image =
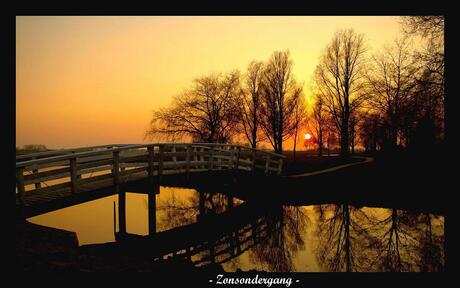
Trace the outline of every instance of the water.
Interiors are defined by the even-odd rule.
[[[250,270],[278,272],[355,271],[441,271],[444,266],[444,216],[425,213],[414,213],[396,209],[360,207],[344,204],[329,204],[305,206],[276,206],[246,221],[247,213],[236,213],[239,227],[229,230],[213,247],[214,256],[210,257],[210,250],[203,249],[190,257],[197,267],[214,262],[220,264],[225,271]],[[218,193],[211,194],[199,192],[193,189],[162,187],[156,198],[156,233],[199,222],[199,214],[220,214],[228,212],[231,206],[242,211],[248,203],[233,197]],[[30,218],[30,222],[76,232],[80,245],[115,241],[113,219],[113,201],[118,206],[118,196],[110,196]],[[148,195],[127,192],[126,197],[126,232],[141,235],[148,235]],[[117,226],[119,217],[117,212]]]

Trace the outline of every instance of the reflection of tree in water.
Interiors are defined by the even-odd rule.
[[[369,221],[372,226],[370,229],[377,241],[376,245],[377,255],[369,266],[375,266],[380,271],[400,272],[405,271],[412,271],[415,263],[417,263],[417,250],[418,243],[417,234],[419,234],[417,230],[417,216],[408,212],[395,209],[389,209],[387,215],[381,219],[375,217]]]
[[[370,263],[380,271],[400,272],[409,271],[443,271],[444,256],[443,249],[444,233],[443,228],[436,224],[436,229],[433,229],[433,218],[439,223],[443,221],[441,218],[428,214],[423,213],[415,214],[396,209],[387,209],[387,216],[382,219],[372,219],[371,223],[374,236],[378,241],[376,260]]]
[[[424,231],[422,231],[422,237],[420,243],[420,261],[419,267],[420,271],[424,272],[433,271],[443,271],[444,269],[444,221],[443,217],[436,216],[428,214],[425,214],[420,217],[421,222],[424,227]],[[439,225],[432,224],[437,221]]]
[[[171,191],[170,197],[160,198],[157,204],[157,227],[158,231],[162,231],[176,227],[190,224],[195,222],[198,211],[199,195],[198,193],[194,193],[186,197],[182,196],[176,198],[175,191]]]
[[[159,231],[162,231],[176,227],[194,223],[197,219],[197,215],[200,214],[200,199],[204,205],[203,209],[205,214],[219,214],[227,211],[229,202],[229,196],[221,193],[213,193],[195,192],[185,197],[182,195],[176,198],[175,191],[172,191],[170,197],[160,198],[157,204],[158,220],[158,227]],[[234,205],[240,204],[243,201],[233,198]]]
[[[270,216],[269,224],[272,229],[278,224],[279,229],[272,230],[267,238],[250,250],[249,257],[252,263],[263,267],[266,266],[269,271],[284,272],[294,271],[293,258],[298,252],[304,249],[305,245],[303,236],[309,221],[308,217],[303,207],[294,207],[290,206],[280,208],[279,212]]]
[[[329,271],[392,271],[396,272],[405,271],[438,271],[443,270],[444,262],[443,244],[444,238],[442,219],[428,214],[413,214],[397,209],[379,209],[381,213],[371,213],[376,209],[358,209],[346,204],[339,205],[323,205],[315,207],[319,217],[317,233],[319,238],[319,246],[317,252],[318,259]],[[433,226],[434,219],[438,223],[435,230]]]
[[[317,250],[317,257],[320,263],[330,271],[336,272],[339,271],[366,271],[362,264],[370,255],[368,247],[372,247],[374,243],[368,232],[361,224],[367,220],[367,215],[361,210],[347,204],[343,204],[337,205],[334,204],[330,205],[322,205],[314,207],[319,219],[317,227],[317,234],[319,242],[319,246]]]

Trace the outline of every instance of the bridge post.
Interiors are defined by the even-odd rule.
[[[190,166],[190,155],[191,145],[187,145],[186,148],[186,169],[187,179],[189,178]]]
[[[240,157],[241,147],[237,146],[239,147],[236,147],[236,159],[234,165],[234,169],[237,170],[238,170],[239,166],[239,161]]]
[[[119,151],[113,151],[113,168],[112,173],[114,178],[114,182],[115,184],[119,184],[120,183],[119,166],[120,166],[119,159]]]
[[[77,173],[76,177],[77,181],[81,180],[82,179],[82,175]],[[74,154],[77,152],[75,151],[70,152],[73,154]]]
[[[118,199],[119,203],[118,207],[119,223],[119,234],[122,240],[126,234],[126,193],[121,189],[120,189],[119,185],[116,185],[115,188],[118,193]]]
[[[18,193],[19,199],[21,206],[24,205],[24,195],[25,191],[24,176],[24,168],[22,167],[18,168],[17,167],[16,173],[17,183]]]
[[[154,175],[154,147],[152,146],[148,146],[148,174],[151,179]]]
[[[213,171],[211,170],[213,170],[214,162],[214,146],[211,146],[210,151],[209,166],[209,170]]]
[[[279,158],[278,173],[276,174],[281,175],[282,172],[283,160],[281,157]]]
[[[71,193],[74,194],[76,193],[78,189],[78,185],[77,180],[78,182],[77,175],[77,161],[76,157],[72,157],[74,158],[70,158],[70,172],[71,178],[70,176],[71,184]]]
[[[195,163],[194,167],[195,169],[198,168],[196,164],[197,160],[198,162],[197,153],[197,148],[195,147],[193,147],[193,160]]]
[[[35,183],[35,188],[37,189],[41,188],[41,183],[39,182],[37,183]],[[39,169],[34,169],[32,170],[33,174],[39,173]],[[32,160],[35,160],[36,158],[37,157],[32,157]]]
[[[171,152],[172,152],[172,160],[174,164],[174,167],[177,167],[177,158],[176,154],[177,150],[176,149],[176,145],[173,144]]]
[[[265,173],[268,174],[269,172],[270,156],[271,155],[267,155],[266,159],[265,168]]]
[[[159,148],[159,157],[158,174],[158,186],[160,186],[162,178],[163,172],[164,153],[164,145],[160,145]]]
[[[156,231],[156,195],[155,191],[153,191],[148,193],[148,222],[149,236],[155,235]]]
[[[201,147],[200,150],[200,164],[201,162],[200,168],[204,169],[205,168],[205,164],[203,164],[204,160],[204,147]]]

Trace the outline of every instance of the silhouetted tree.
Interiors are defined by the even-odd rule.
[[[445,259],[444,250],[444,218],[439,216],[432,215],[427,213],[420,216],[420,221],[422,226],[422,236],[420,240],[420,257],[419,270],[422,272],[440,272],[444,271],[444,257]],[[438,227],[432,223],[436,220],[440,223]]]
[[[355,33],[353,29],[337,31],[329,45],[325,49],[315,72],[315,81],[318,93],[323,98],[324,104],[327,110],[332,116],[340,133],[341,156],[347,156],[349,153],[349,120],[350,114],[362,104],[365,94],[363,93],[364,85],[362,75],[364,64],[364,57],[365,49],[363,35]]]
[[[350,112],[349,123],[349,138],[351,154],[355,154],[355,148],[357,143],[357,139],[359,135],[358,131],[358,127],[360,123],[364,118],[366,114],[364,111],[360,111],[356,109],[351,114]]]
[[[406,37],[395,41],[393,46],[388,47],[381,53],[373,57],[372,65],[367,76],[370,85],[368,103],[372,110],[376,111],[382,115],[384,121],[389,130],[388,132],[389,138],[387,142],[392,150],[398,145],[398,135],[402,128],[402,117],[406,112],[404,109],[412,96],[416,86],[415,75],[418,69],[414,64],[409,47],[409,43]]]
[[[445,137],[445,93],[444,86],[445,80],[444,69],[445,63],[444,40],[444,16],[411,16],[409,17],[402,17],[403,28],[407,35],[416,36],[420,36],[425,45],[422,50],[415,53],[414,57],[423,72],[418,79],[419,82],[424,88],[429,90],[432,98],[438,98],[435,110],[440,111],[437,117],[442,120],[431,124],[441,130],[441,138]],[[426,121],[433,121],[434,117],[425,115]],[[436,107],[441,106],[441,108]]]
[[[296,82],[292,73],[293,62],[289,57],[289,51],[280,52],[278,51],[273,53],[266,65],[263,74],[263,86],[260,124],[266,136],[276,153],[282,153],[283,149],[283,141],[292,136],[295,126],[293,114],[297,102],[297,98],[301,97],[302,93],[302,87]]]
[[[323,101],[322,97],[315,97],[315,101],[313,106],[313,110],[309,119],[309,125],[310,129],[314,131],[316,135],[315,141],[318,146],[318,155],[321,156],[323,155],[324,144],[324,140],[326,137],[327,130],[329,129],[328,125],[328,121]]]
[[[242,128],[242,130],[249,143],[252,148],[256,148],[258,142],[264,140],[259,129],[259,119],[262,97],[262,90],[263,72],[264,66],[263,62],[252,61],[249,65],[246,73],[242,82],[241,96],[239,106],[240,121]]]
[[[381,122],[379,114],[375,113],[369,113],[364,117],[359,126],[359,130],[360,138],[364,147],[366,152],[370,152],[372,153],[377,151],[380,147],[382,142],[381,137]]]
[[[236,131],[233,127],[237,124],[238,116],[237,102],[239,90],[239,72],[235,71],[225,75],[215,74],[196,79],[192,88],[187,90],[182,94],[175,97],[171,106],[154,112],[150,127],[145,136],[153,137],[164,136],[173,140],[185,136],[189,136],[195,141],[224,143],[229,141]]]
[[[306,106],[305,101],[303,95],[295,99],[298,101],[296,101],[293,113],[294,136],[293,155],[293,160],[296,161],[296,150],[298,134],[299,129],[303,126],[307,119]]]

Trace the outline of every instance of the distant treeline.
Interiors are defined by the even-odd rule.
[[[16,155],[20,155],[38,152],[49,151],[51,151],[45,145],[39,144],[26,144],[28,145],[24,145],[21,149],[21,147],[16,147]]]
[[[266,62],[252,61],[244,73],[237,70],[222,74],[213,74],[197,78],[191,87],[175,97],[171,105],[154,111],[150,127],[145,135],[153,139],[165,138],[174,141],[187,137],[198,142],[208,142],[227,143],[241,138],[246,139],[248,145],[255,148],[261,142],[269,142],[276,153],[282,153],[284,141],[293,138],[295,153],[299,130],[306,129],[313,134],[312,140],[321,156],[324,148],[340,147],[340,153],[345,156],[354,152],[357,144],[369,152],[395,149],[399,147],[427,147],[440,142],[445,138],[444,109],[444,18],[436,16],[401,17],[401,24],[404,29],[403,35],[381,51],[370,54],[363,35],[351,30],[339,30],[322,52],[312,80],[312,112],[306,109],[303,85],[296,80],[292,72],[293,62],[288,51],[275,51]],[[417,36],[424,46],[411,45]]]

